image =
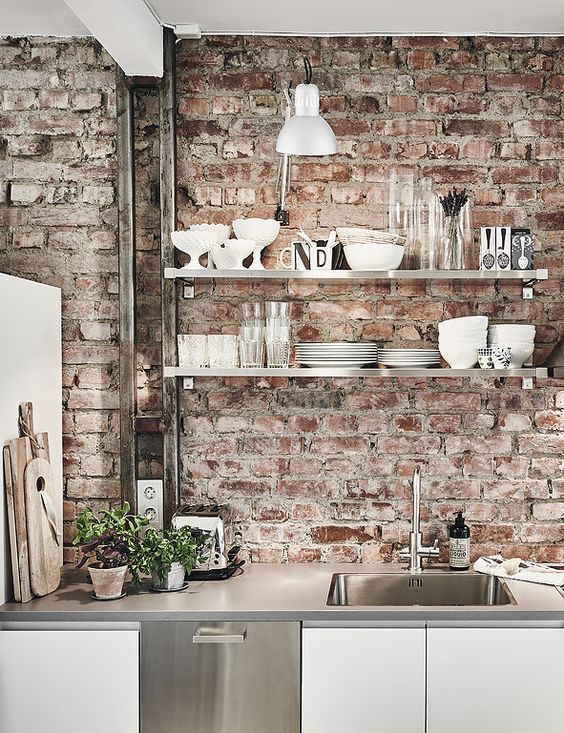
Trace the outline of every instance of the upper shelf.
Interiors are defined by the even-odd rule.
[[[492,281],[501,280],[530,282],[548,279],[548,269],[543,269],[520,271],[444,270],[404,270],[380,271],[324,270],[309,270],[305,271],[285,270],[229,270],[211,269],[165,268],[165,279],[180,279],[184,280],[207,279],[279,279],[283,280],[300,279],[321,281],[338,280],[467,280],[483,280]]]

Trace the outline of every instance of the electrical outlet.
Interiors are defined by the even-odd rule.
[[[149,526],[155,528],[163,528],[163,481],[159,479],[151,480],[137,480],[137,495],[138,513],[149,519]]]

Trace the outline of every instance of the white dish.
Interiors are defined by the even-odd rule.
[[[345,257],[352,270],[359,271],[385,271],[396,270],[401,264],[404,254],[405,249],[403,245],[391,244],[382,247],[378,246],[368,247],[361,244],[348,244],[343,247]]]
[[[230,239],[223,242],[214,244],[210,250],[211,257],[213,262],[218,269],[231,269],[240,270],[245,269],[243,266],[243,260],[253,252],[256,243],[252,240],[234,239]]]
[[[489,345],[493,347],[508,346],[511,348],[511,359],[509,368],[520,368],[530,359],[534,352],[534,341],[525,342],[521,342],[508,339],[501,339],[497,340],[492,340]]]
[[[220,243],[228,239],[231,232],[231,228],[229,225],[221,224],[214,224],[204,223],[202,224],[192,224],[190,227],[190,231],[210,233],[214,235],[215,241],[216,243]]]
[[[253,259],[248,268],[252,270],[264,270],[261,260],[261,254],[263,250],[275,241],[278,236],[280,229],[280,222],[273,219],[250,218],[248,219],[238,219],[233,221],[233,229],[237,238],[242,239],[252,240],[256,242],[253,254]]]
[[[459,318],[449,319],[438,323],[438,329],[441,334],[462,334],[462,332],[472,331],[487,330],[488,324],[488,316],[468,316]]]
[[[345,360],[326,361],[324,360],[320,361],[300,359],[302,360],[299,360],[302,365],[313,368],[361,368],[368,365],[377,364],[376,360],[369,361],[365,360],[361,361]]]
[[[199,259],[203,254],[207,253],[214,244],[214,235],[208,232],[201,232],[186,230],[171,231],[171,237],[174,247],[180,251],[190,256],[190,260],[188,264],[184,265],[182,269],[206,269],[200,264]]]
[[[451,368],[460,369],[468,369],[474,367],[478,361],[478,349],[483,347],[479,345],[457,343],[449,341],[445,343],[440,341],[439,344],[440,352],[442,356]]]

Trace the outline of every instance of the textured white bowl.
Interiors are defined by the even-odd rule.
[[[404,246],[392,244],[381,246],[376,245],[372,246],[367,246],[363,244],[348,244],[343,247],[346,260],[352,270],[368,270],[381,271],[396,270],[401,264],[405,250]]]
[[[501,336],[509,336],[520,339],[525,339],[534,338],[536,331],[535,326],[529,325],[516,325],[502,324],[498,325],[494,324],[490,326],[489,330],[491,334],[495,334]]]
[[[468,369],[474,367],[478,361],[478,348],[482,348],[481,344],[467,344],[450,340],[445,341],[439,340],[439,350],[441,355],[451,368],[456,369]]]
[[[511,360],[509,368],[521,368],[525,362],[529,360],[534,351],[534,341],[518,341],[510,339],[501,338],[498,340],[490,340],[489,345],[493,347],[508,346],[511,348]]]
[[[202,223],[204,224],[194,224],[190,226],[190,231],[196,231],[212,233],[214,235],[216,243],[220,243],[229,238],[231,231],[230,225]]]
[[[233,229],[237,238],[242,239],[254,240],[257,246],[267,247],[275,241],[278,236],[280,229],[280,222],[273,219],[250,218],[246,219],[238,219],[233,221]]]
[[[186,230],[179,230],[171,233],[171,238],[174,245],[178,250],[190,256],[190,262],[181,269],[205,269],[199,262],[199,258],[204,254],[208,252],[215,242],[215,238],[212,233]]]
[[[467,317],[454,318],[439,322],[438,327],[440,333],[457,335],[463,332],[473,331],[486,330],[488,326],[488,316],[469,316]]]
[[[230,239],[223,242],[214,244],[210,251],[211,258],[217,269],[245,269],[243,266],[243,260],[252,253],[255,248],[256,244],[254,240],[235,239]]]

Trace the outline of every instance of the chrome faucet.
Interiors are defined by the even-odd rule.
[[[412,484],[413,503],[412,528],[409,537],[409,546],[400,552],[400,559],[409,561],[409,572],[414,573],[418,573],[422,571],[422,565],[421,558],[425,557],[429,558],[438,557],[439,553],[438,541],[436,538],[432,547],[424,547],[422,544],[422,536],[420,528],[421,475],[420,467],[416,466],[414,470]]]

